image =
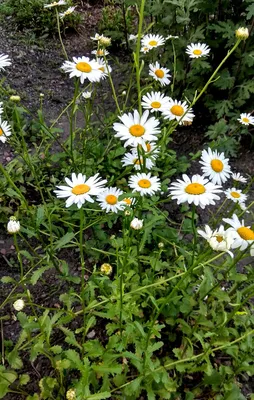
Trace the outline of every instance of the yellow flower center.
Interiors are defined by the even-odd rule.
[[[242,121],[246,123],[249,123],[249,119],[245,117],[241,119],[243,120]]]
[[[204,185],[197,183],[192,183],[188,185],[187,185],[185,189],[185,192],[189,194],[195,195],[199,195],[205,193],[206,191]]]
[[[104,52],[104,50],[100,49],[98,50],[97,51],[97,55],[102,56],[103,56]]]
[[[2,136],[4,132],[3,131],[0,127],[0,136]]]
[[[151,40],[148,44],[151,46],[155,46],[159,43],[155,40]]]
[[[217,235],[216,236],[217,243],[218,241],[219,243],[223,241],[223,236]]]
[[[241,238],[245,240],[254,240],[254,231],[249,228],[243,226],[243,227],[238,228],[237,231]]]
[[[184,114],[184,110],[182,106],[178,105],[174,105],[170,110],[172,113],[173,114],[177,116],[182,116]]]
[[[136,125],[132,125],[129,129],[129,131],[132,136],[139,137],[143,136],[145,132],[145,128],[142,125],[138,124],[134,124]]]
[[[232,197],[236,198],[240,198],[242,196],[237,192],[232,191],[231,194]]]
[[[143,160],[141,157],[140,160],[137,158],[136,157],[133,161],[134,165],[140,165],[141,164],[142,166],[143,162]]]
[[[92,68],[88,63],[84,62],[80,62],[76,64],[76,69],[77,69],[82,72],[89,73],[92,71]]]
[[[194,49],[196,50],[193,50],[193,54],[196,55],[201,55],[202,54],[202,50],[198,49]]]
[[[157,77],[161,79],[162,78],[164,77],[164,71],[160,69],[158,69],[154,72]]]
[[[151,107],[154,108],[160,108],[161,107],[161,103],[157,101],[155,101],[151,103]]]
[[[97,69],[101,70],[103,73],[105,70],[105,69],[103,66]]]
[[[151,150],[151,146],[150,143],[146,143],[147,151],[148,152],[152,151]]]
[[[105,199],[107,203],[111,205],[115,205],[116,204],[118,200],[117,196],[110,194],[108,195],[107,195]]]
[[[147,179],[142,179],[138,181],[138,185],[142,188],[150,188],[151,186],[151,182]]]
[[[216,172],[220,172],[222,171],[224,166],[222,162],[223,161],[221,161],[217,159],[213,159],[211,162],[211,166],[214,171]]]
[[[127,198],[122,200],[129,206],[131,205],[131,199]]]
[[[90,186],[89,186],[85,184],[81,184],[74,186],[72,189],[72,193],[76,195],[79,195],[84,194],[90,191]]]

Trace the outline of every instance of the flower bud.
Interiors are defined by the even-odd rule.
[[[131,213],[129,210],[126,210],[124,214],[126,215],[124,216],[128,216],[132,214]]]
[[[8,233],[13,234],[17,233],[18,231],[19,233],[20,227],[20,222],[16,220],[16,217],[12,216],[9,221],[7,225],[7,229]]]
[[[91,98],[92,92],[90,91],[86,91],[82,93],[82,97],[85,99],[87,99]]]
[[[110,275],[111,274],[113,269],[111,265],[107,263],[105,263],[101,265],[100,271],[104,274],[106,275]]]
[[[159,242],[158,244],[158,248],[162,249],[163,247],[164,249],[164,243],[163,242]]]
[[[243,40],[245,40],[249,37],[249,33],[248,28],[241,27],[239,28],[235,31],[236,38]]]
[[[16,300],[13,304],[13,306],[16,311],[20,311],[24,308],[25,304],[25,302],[21,299]]]
[[[75,389],[69,389],[66,394],[66,399],[69,400],[75,400],[76,398],[76,393]]]
[[[21,100],[20,96],[16,95],[12,95],[11,97],[10,95],[10,100],[14,102],[19,102]]]
[[[134,218],[131,222],[130,226],[135,230],[139,230],[142,229],[143,225],[143,220],[139,220],[138,218]]]
[[[106,37],[102,35],[99,40],[99,43],[104,46],[106,46],[104,47],[110,46],[111,42],[111,38],[107,37]]]

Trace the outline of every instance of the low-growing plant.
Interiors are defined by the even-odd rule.
[[[254,233],[252,219],[253,201],[248,200],[253,178],[234,173],[224,153],[223,136],[227,133],[220,120],[207,131],[213,140],[217,131],[221,136],[220,149],[207,147],[189,158],[181,157],[171,148],[173,133],[182,134],[181,127],[192,125],[197,102],[208,90],[227,61],[249,35],[245,28],[237,29],[235,42],[203,85],[196,87],[193,97],[183,100],[174,100],[179,95],[176,79],[178,68],[174,53],[172,57],[173,73],[158,62],[161,48],[169,38],[144,32],[144,0],[139,7],[139,25],[126,92],[118,95],[114,83],[113,58],[108,57],[110,38],[97,34],[92,38],[95,43],[95,59],[84,56],[69,60],[62,40],[63,52],[67,57],[61,68],[74,80],[74,97],[50,126],[44,113],[42,97],[37,119],[33,119],[29,110],[20,104],[20,97],[12,96],[8,101],[4,85],[1,89],[0,117],[0,141],[11,146],[15,157],[5,165],[1,164],[0,193],[2,206],[1,217],[13,239],[15,253],[11,259],[5,256],[6,274],[1,278],[4,294],[1,306],[2,339],[0,377],[0,399],[9,394],[30,400],[49,399],[63,400],[136,399],[184,399],[245,400],[254,394],[243,395],[242,387],[253,373],[253,320],[252,306],[254,275],[251,261],[254,254]],[[103,115],[101,79],[106,79],[116,108]],[[69,117],[69,134],[66,140],[61,139],[58,121],[64,113]],[[253,125],[254,119],[248,112],[238,116],[238,127]],[[201,57],[210,50],[202,44],[194,45],[188,53]],[[5,333],[11,318],[15,320],[17,335],[12,341]],[[189,177],[186,173],[191,161],[197,165],[199,157],[200,173]],[[0,69],[9,68],[12,63],[8,56],[0,55]],[[30,374],[31,368],[36,372],[35,380]],[[37,369],[43,364],[43,374]]]

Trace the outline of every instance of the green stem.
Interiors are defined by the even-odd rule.
[[[139,13],[139,17],[138,36],[136,46],[136,51],[134,55],[134,58],[136,70],[136,82],[137,86],[138,102],[138,109],[141,116],[142,109],[141,104],[141,97],[140,76],[141,72],[140,63],[140,53],[141,41],[143,22],[144,18],[144,14],[145,0],[141,0],[141,4]]]
[[[83,240],[84,232],[83,234],[84,222],[84,211],[82,207],[80,209],[80,220],[79,241],[80,257],[81,265],[81,296],[82,302],[83,322],[83,334],[82,338],[83,344],[85,341],[85,291],[85,264],[84,253]],[[82,345],[82,358],[84,355],[84,349]]]
[[[197,242],[197,232],[195,224],[195,212],[196,208],[194,204],[193,203],[192,212],[192,222],[193,238],[193,247],[192,258],[191,265],[193,265],[195,257],[196,248]]]
[[[5,169],[1,163],[0,164],[0,172],[4,175],[6,179],[13,188],[17,193],[18,194],[21,201],[23,201],[24,204],[26,209],[30,208],[24,196],[20,190],[15,184],[8,173]]]
[[[63,42],[62,40],[60,27],[60,23],[59,14],[57,10],[57,7],[55,7],[56,11],[57,27],[59,38],[62,48],[64,56],[65,56],[66,60],[68,60],[68,56]]]
[[[176,76],[176,55],[174,43],[174,39],[172,39],[172,43],[173,55],[173,79],[171,87],[171,92],[173,95],[175,82]]]

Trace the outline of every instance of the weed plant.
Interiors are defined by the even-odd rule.
[[[253,309],[251,305],[254,275],[251,263],[254,254],[253,205],[250,195],[253,178],[232,171],[229,159],[214,147],[199,150],[191,159],[200,169],[200,175],[185,175],[191,160],[179,157],[171,148],[172,133],[192,124],[197,103],[201,97],[205,98],[211,85],[220,81],[219,75],[227,63],[248,39],[248,29],[237,28],[235,39],[203,85],[198,85],[191,96],[180,97],[177,80],[181,74],[174,45],[178,39],[150,33],[144,22],[145,1],[141,0],[139,11],[138,34],[133,38],[133,62],[130,66],[125,93],[117,93],[114,83],[114,62],[109,53],[111,39],[97,33],[92,39],[95,43],[94,58],[79,54],[70,61],[61,40],[65,59],[61,69],[73,79],[73,98],[50,126],[44,113],[43,98],[36,118],[23,106],[19,96],[8,97],[5,85],[1,85],[0,145],[8,141],[15,156],[7,165],[0,165],[1,218],[13,240],[16,257],[6,258],[6,274],[0,279],[3,290],[8,292],[1,305],[1,334],[0,399],[7,395],[28,400],[51,399],[63,400],[136,399],[192,399],[241,400],[253,398],[242,393],[242,385],[253,373]],[[201,66],[213,53],[207,44],[195,42],[180,50]],[[103,114],[101,82],[104,78],[108,80],[115,106],[114,111]],[[254,119],[248,109],[241,115],[237,108],[235,123],[239,127],[254,125]],[[17,339],[12,341],[5,336],[11,318],[19,325]],[[58,123],[63,114],[69,117],[69,136],[64,141]],[[171,71],[164,63],[164,46],[172,46]],[[0,55],[0,69],[11,68],[12,60],[6,55]],[[41,302],[36,292],[47,290],[48,297]],[[41,376],[36,368],[38,361],[47,366]],[[38,377],[36,388],[29,372],[36,369]],[[77,117],[82,118],[82,124],[77,124]],[[181,31],[180,46],[184,39]],[[57,145],[60,151],[51,150]]]

